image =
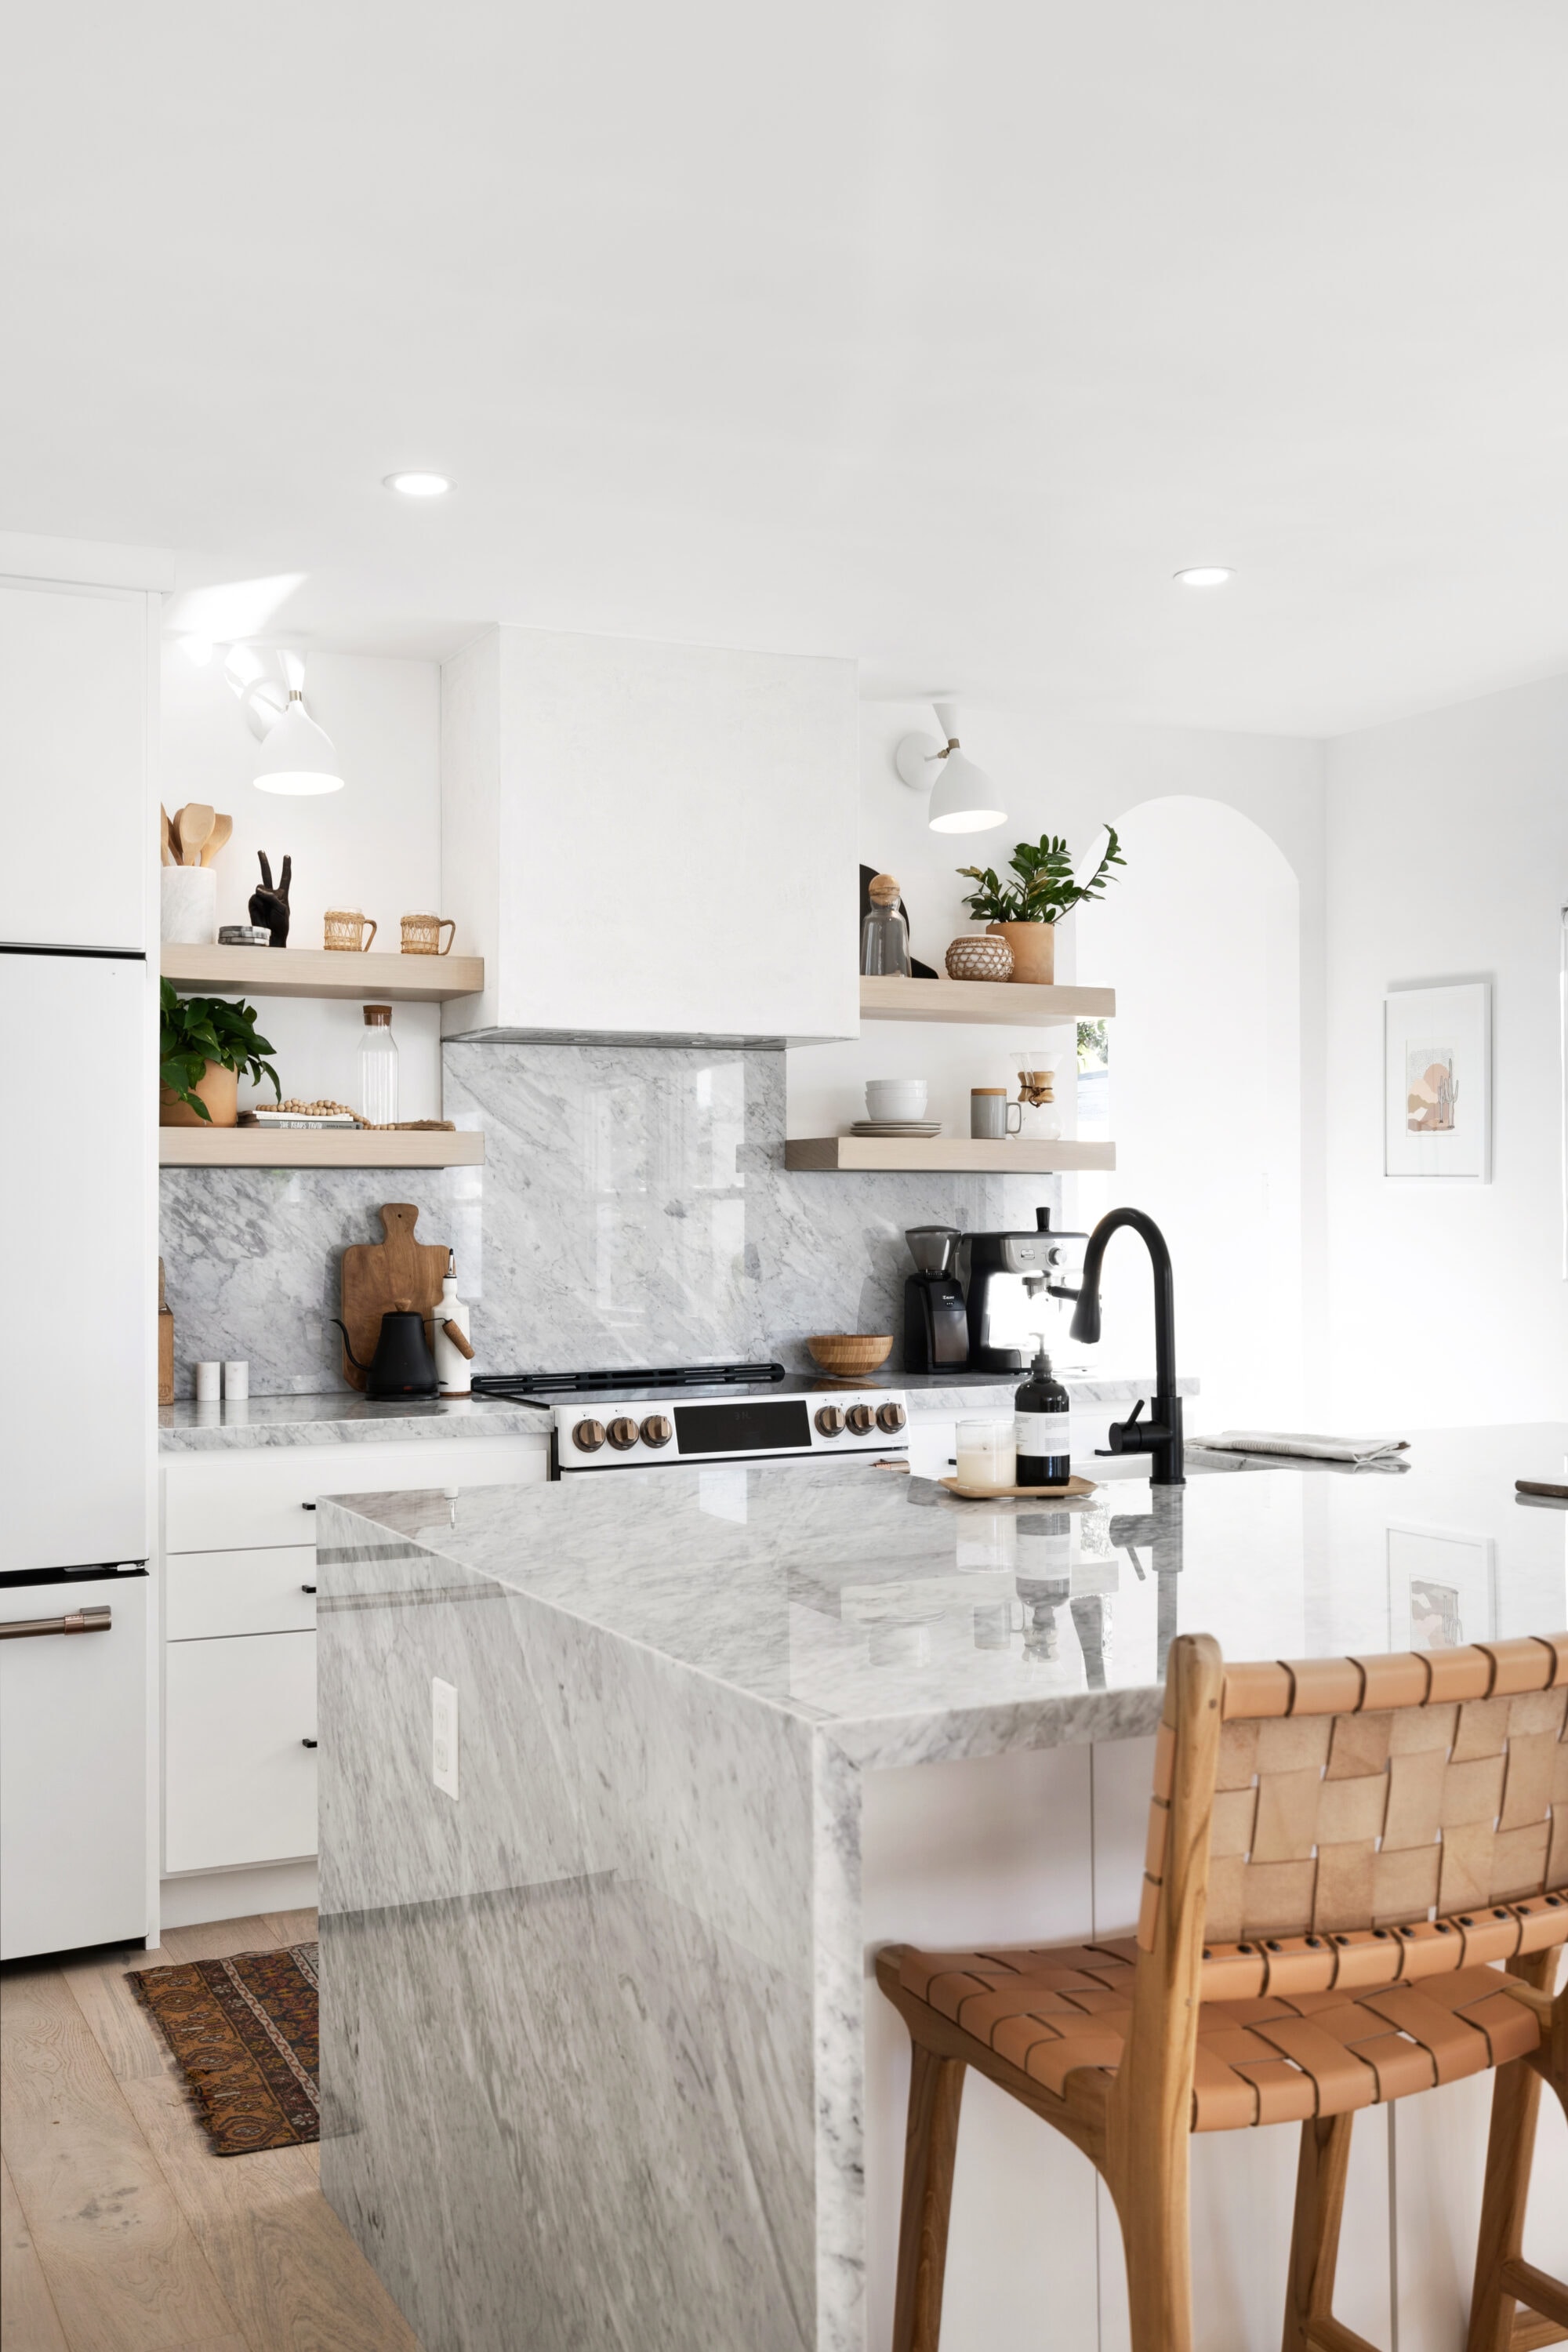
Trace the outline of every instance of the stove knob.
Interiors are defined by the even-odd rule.
[[[652,1414],[642,1422],[640,1433],[643,1443],[650,1447],[657,1448],[662,1447],[669,1443],[673,1433],[672,1425],[668,1418],[661,1414]]]
[[[849,1430],[856,1434],[866,1434],[875,1427],[876,1415],[874,1410],[869,1404],[862,1402],[849,1406],[846,1418]]]
[[[585,1419],[575,1425],[572,1433],[574,1444],[582,1452],[594,1453],[599,1450],[605,1443],[605,1432],[602,1424],[593,1419]]]
[[[897,1402],[887,1402],[879,1407],[877,1412],[877,1421],[882,1430],[889,1433],[895,1433],[904,1427],[907,1418],[904,1408]]]
[[[639,1431],[637,1422],[624,1415],[612,1420],[608,1425],[607,1433],[610,1445],[617,1451],[629,1451],[638,1442]]]
[[[818,1433],[832,1439],[841,1433],[844,1426],[843,1414],[837,1406],[826,1405],[817,1411],[815,1416],[815,1425]]]

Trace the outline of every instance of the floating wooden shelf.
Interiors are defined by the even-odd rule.
[[[860,1018],[868,1019],[982,1024],[1021,1026],[1064,1024],[1115,1015],[1115,990],[1102,987],[1047,986],[1011,982],[963,981],[860,977]]]
[[[1012,1173],[1033,1174],[1114,1169],[1116,1146],[1110,1142],[1064,1139],[1056,1141],[977,1140],[963,1138],[909,1139],[842,1136],[785,1140],[785,1169],[801,1172],[895,1171]]]
[[[254,1128],[206,1129],[169,1126],[159,1129],[159,1165],[165,1167],[434,1168],[483,1165],[486,1143],[482,1133],[468,1131],[384,1131],[300,1129],[270,1131]]]
[[[181,990],[307,998],[343,998],[363,1001],[441,1003],[480,992],[485,985],[483,958],[449,955],[442,957],[214,945],[182,945],[164,942],[161,948],[161,974]]]

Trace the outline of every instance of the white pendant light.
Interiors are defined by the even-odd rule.
[[[987,830],[1007,823],[1007,814],[994,782],[959,748],[956,704],[943,700],[933,705],[943,733],[938,738],[914,734],[901,739],[895,751],[895,766],[902,781],[913,790],[931,793],[927,824],[932,831],[959,835]]]
[[[329,736],[307,715],[300,688],[290,687],[287,708],[269,730],[258,756],[253,779],[258,789],[281,795],[322,795],[342,789],[344,782],[339,759]]]

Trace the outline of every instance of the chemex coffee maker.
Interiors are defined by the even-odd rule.
[[[1052,1226],[1052,1209],[1041,1206],[1034,1231],[963,1234],[950,1226],[916,1227],[905,1234],[919,1271],[905,1285],[905,1370],[924,1372],[944,1368],[1021,1375],[1033,1354],[1013,1341],[1034,1328],[1026,1319],[1026,1307],[1018,1295],[1075,1300],[1088,1234]],[[957,1268],[961,1250],[966,1255],[966,1285],[961,1286]]]

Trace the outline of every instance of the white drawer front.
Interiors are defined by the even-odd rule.
[[[258,1448],[254,1451],[163,1458],[165,1551],[170,1553],[290,1545],[313,1537],[314,1517],[303,1507],[321,1496],[532,1482],[547,1475],[546,1438],[514,1435],[487,1439]]]
[[[172,1874],[313,1855],[317,1846],[315,1750],[301,1744],[316,1733],[315,1633],[295,1633],[172,1643],[165,1651],[165,1779],[164,1869]]]
[[[316,1555],[313,1544],[226,1551],[181,1552],[171,1556],[166,1564],[164,1591],[164,1635],[170,1641],[313,1630],[315,1623]]]

